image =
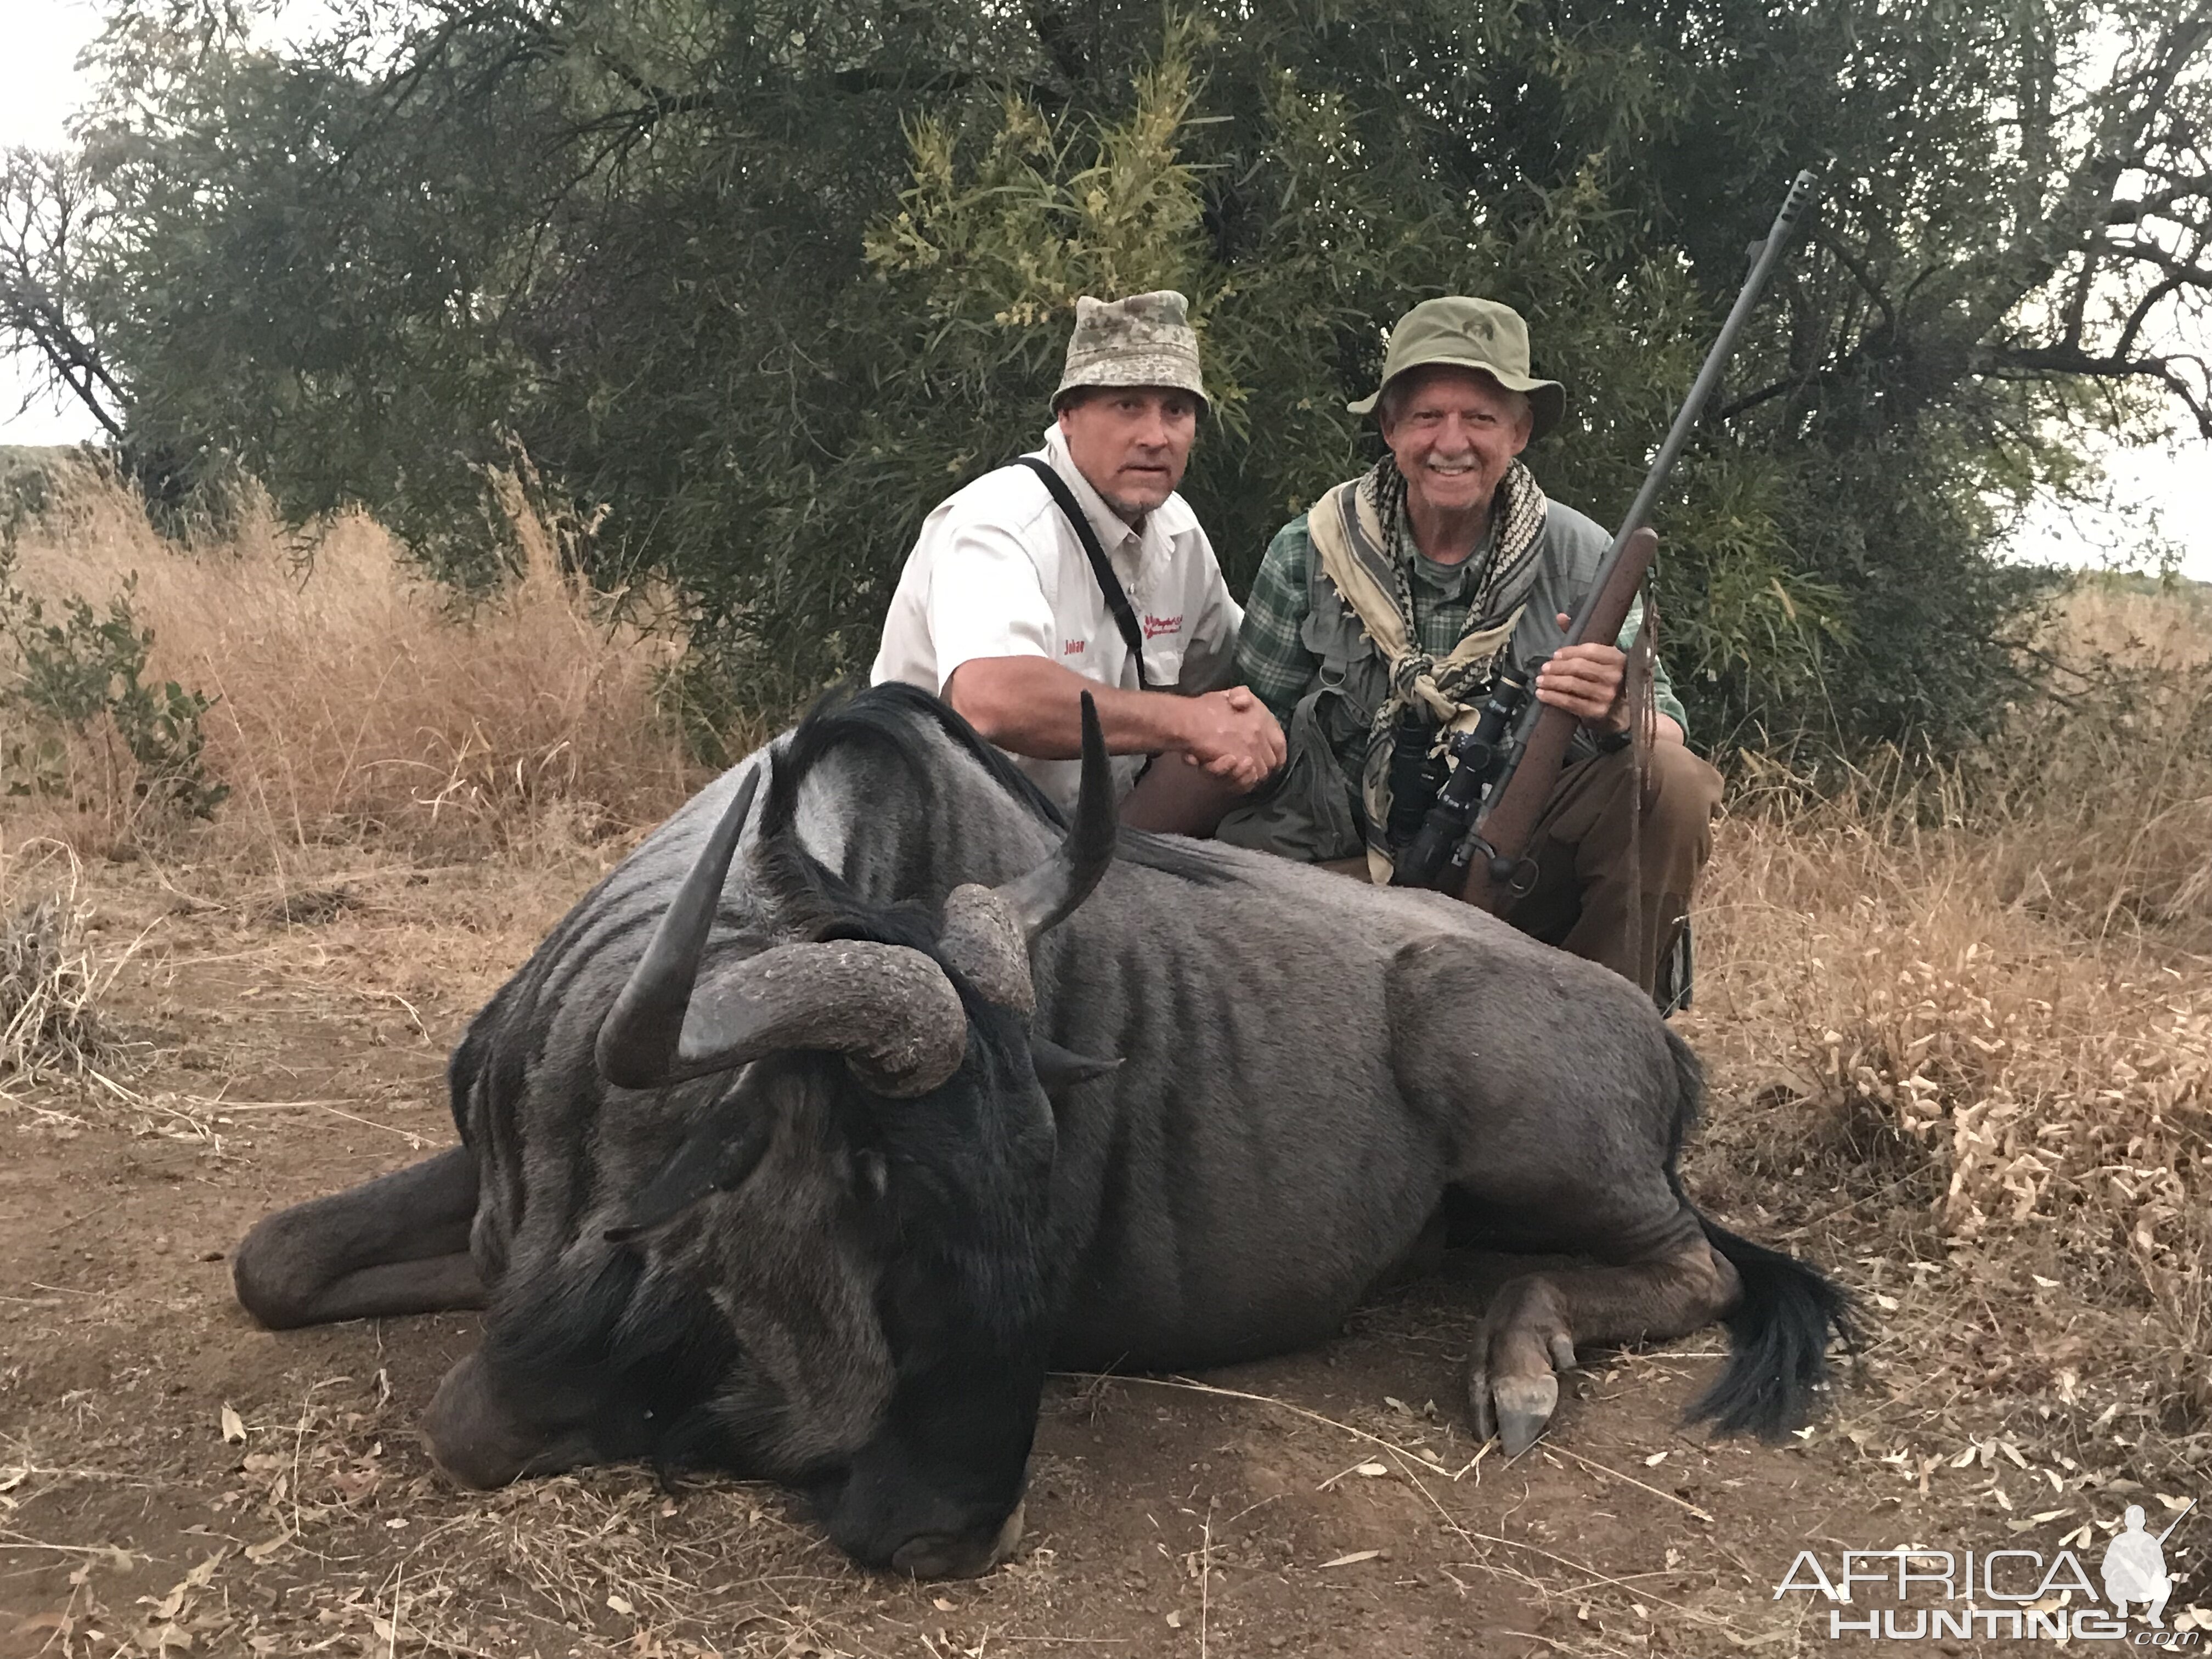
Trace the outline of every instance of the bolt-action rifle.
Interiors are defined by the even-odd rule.
[[[1532,690],[1540,659],[1523,671],[1502,664],[1473,730],[1453,736],[1447,745],[1452,765],[1413,840],[1395,856],[1392,885],[1448,890],[1493,913],[1531,889],[1536,872],[1527,849],[1577,726],[1575,714],[1537,701]],[[1592,588],[1567,633],[1568,644],[1616,640],[1656,551],[1657,538],[1644,522],[1708,401],[1774,267],[1815,193],[1816,174],[1809,169],[1797,174],[1765,240],[1753,246],[1750,272],[1601,564]]]

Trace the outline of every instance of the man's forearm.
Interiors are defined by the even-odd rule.
[[[945,699],[987,739],[1010,752],[1040,759],[1073,759],[1081,755],[1080,695],[1087,690],[1094,696],[1108,751],[1115,754],[1149,754],[1184,748],[1187,700],[1170,693],[1135,691],[1105,686],[1042,657],[1016,656],[972,659],[958,666],[945,688]]]

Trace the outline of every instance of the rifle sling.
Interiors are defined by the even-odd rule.
[[[1152,690],[1143,653],[1143,634],[1134,611],[1091,526],[1067,483],[1048,462],[1033,455],[1018,457],[1017,464],[1032,470],[1042,482],[1083,547],[1098,587],[1135,665],[1139,689]]]

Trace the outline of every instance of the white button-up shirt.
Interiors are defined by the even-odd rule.
[[[957,667],[975,659],[1034,656],[1057,662],[1101,684],[1138,690],[1137,667],[1105,601],[1079,541],[1041,479],[1027,468],[1010,465],[971,483],[932,511],[903,568],[890,607],[871,682],[904,681],[940,696]],[[1231,680],[1242,610],[1230,596],[1210,544],[1188,505],[1174,493],[1135,530],[1117,516],[1073,465],[1055,424],[1039,453],[1068,484],[1124,588],[1142,630],[1145,667],[1152,689],[1190,694],[1217,689]],[[1016,757],[1016,763],[1063,806],[1073,806],[1079,782],[1079,762]],[[1140,755],[1115,759],[1117,793],[1126,793],[1145,763]]]

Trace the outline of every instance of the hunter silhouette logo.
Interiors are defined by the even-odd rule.
[[[2162,1613],[2173,1583],[2166,1571],[2162,1547],[2166,1540],[2196,1504],[2193,1497],[2165,1530],[2154,1536],[2147,1532],[2142,1507],[2131,1504],[2125,1510],[2123,1527],[2108,1545],[2100,1567],[2106,1594],[2122,1620],[2127,1618],[2130,1602],[2145,1602],[2144,1617],[2153,1628],[2163,1628]]]

